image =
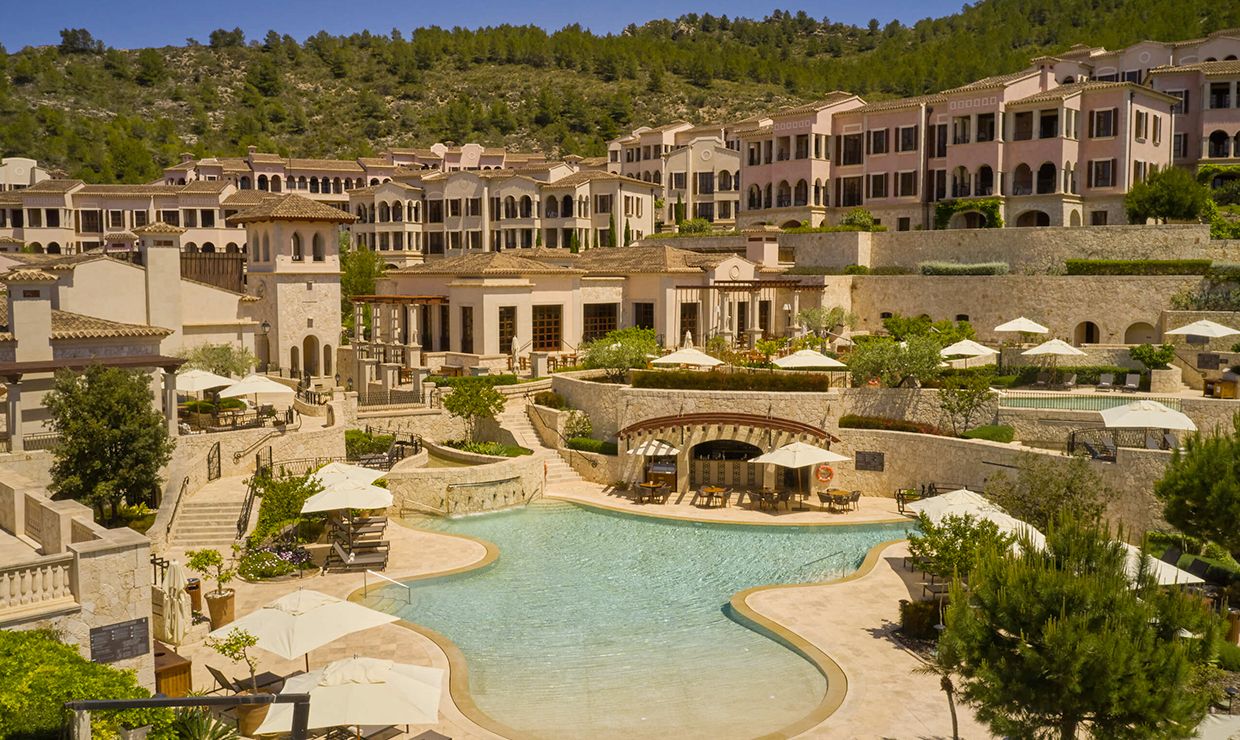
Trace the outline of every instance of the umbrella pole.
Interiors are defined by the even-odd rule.
[[[309,654],[307,651],[304,655],[305,663],[305,671],[308,673],[310,669],[309,664]]]

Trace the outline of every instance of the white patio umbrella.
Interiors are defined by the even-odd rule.
[[[1186,415],[1152,399],[1140,399],[1124,405],[1110,408],[1100,412],[1105,427],[1127,429],[1159,429],[1185,431],[1195,431],[1196,427],[1193,421]]]
[[[341,482],[350,481],[365,485],[369,485],[386,474],[382,471],[351,464],[332,462],[318,469],[311,477],[326,489]]]
[[[645,441],[628,451],[628,454],[648,457],[655,456],[669,456],[679,454],[680,450],[669,443],[657,439]]]
[[[310,693],[309,729],[344,726],[371,725],[424,725],[437,723],[445,673],[442,669],[404,664],[372,658],[356,657],[330,663],[325,668],[288,678],[281,693]],[[288,733],[292,727],[293,704],[273,704],[255,734]]]
[[[802,442],[794,442],[777,449],[750,459],[749,463],[770,464],[782,467],[799,470],[805,468],[823,464],[849,461],[850,458],[820,447]]]
[[[308,652],[349,634],[396,621],[396,616],[380,612],[355,603],[313,590],[299,589],[280,598],[211,633],[210,637],[225,638],[233,629],[242,629],[258,638],[257,646],[287,660],[304,654],[309,669]]]
[[[833,368],[839,369],[848,367],[842,362],[812,349],[803,349],[783,357],[775,359],[773,363],[777,368],[788,369]]]
[[[692,347],[688,346],[652,361],[652,365],[684,365],[702,367],[712,367],[724,364],[723,362]]]
[[[997,350],[985,346],[972,340],[967,339],[963,339],[942,349],[939,354],[943,357],[978,357],[998,354]]]
[[[1044,334],[1049,332],[1048,328],[1022,316],[1016,319],[1001,324],[995,327],[993,331],[1000,332],[1011,332],[1031,334]]]
[[[386,509],[392,505],[393,497],[389,490],[355,480],[342,480],[311,496],[304,503],[300,513],[310,513],[350,509]]]
[[[211,389],[232,385],[235,381],[230,378],[202,370],[194,369],[178,373],[176,377],[177,390],[195,393]]]
[[[1085,356],[1085,352],[1059,339],[1052,339],[1020,353],[1025,356]]]
[[[225,398],[264,395],[276,395],[291,396],[295,394],[294,389],[258,374],[250,374],[244,378],[231,384],[224,390],[220,392],[219,396]]]
[[[965,489],[959,489],[942,495],[920,500],[906,505],[905,509],[915,514],[924,512],[932,523],[938,523],[948,516],[971,516],[975,519],[990,521],[996,525],[1000,532],[1027,537],[1034,548],[1045,549],[1045,536],[1031,525],[1008,514],[1000,507],[975,492]]]
[[[1172,335],[1184,335],[1196,337],[1217,338],[1240,334],[1240,331],[1209,320],[1201,320],[1178,328],[1166,331],[1165,334]]]
[[[1129,577],[1135,579],[1139,570],[1141,558],[1144,558],[1151,574],[1158,585],[1192,584],[1204,582],[1202,578],[1182,570],[1175,566],[1145,554],[1138,548],[1130,544],[1121,542],[1126,552],[1125,570]]]
[[[183,642],[192,621],[190,597],[185,588],[187,580],[184,570],[178,560],[173,560],[166,569],[161,584],[163,600],[162,630],[164,639],[178,645]]]

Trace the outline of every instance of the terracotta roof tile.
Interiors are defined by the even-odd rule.
[[[57,280],[55,276],[36,268],[19,268],[10,271],[4,275],[0,275],[0,282],[10,283],[15,282],[53,282]]]
[[[939,94],[930,94],[928,95],[916,96],[887,100],[876,101],[844,112],[840,115],[873,113],[898,110],[908,108],[914,108],[924,104],[930,104],[938,102],[945,98]]]
[[[155,234],[163,234],[176,235],[185,233],[187,229],[177,226],[171,225],[161,221],[156,221],[146,225],[133,228],[133,233],[138,235]]]
[[[1082,81],[1058,86],[1049,90],[1037,93],[1011,102],[1010,105],[1019,105],[1063,100],[1076,95],[1092,91],[1120,89],[1127,89],[1167,99],[1169,102],[1176,99],[1147,87],[1128,82]]]
[[[1005,86],[1010,83],[1028,76],[1035,74],[1038,70],[1030,69],[1026,69],[1016,72],[986,77],[942,92],[943,95]]]
[[[574,274],[576,270],[549,264],[523,255],[526,250],[507,250],[499,252],[488,252],[474,253],[442,259],[391,271],[388,274],[433,275],[498,276],[536,274]]]
[[[225,198],[222,204],[225,206],[244,207],[256,206],[271,194],[262,191],[250,190],[246,190],[240,190]]]
[[[258,204],[226,219],[229,225],[268,221],[325,221],[337,223],[351,223],[357,220],[355,216],[337,208],[293,194],[279,196],[272,196],[265,198]]]
[[[581,254],[575,266],[591,274],[672,273],[696,273],[718,264],[731,255],[720,255],[702,254],[665,245],[637,245],[621,248],[594,248]]]
[[[363,173],[363,167],[355,161],[335,159],[315,159],[296,158],[288,160],[288,168],[292,170],[317,170],[356,173]]]
[[[175,185],[112,184],[95,184],[87,185],[76,191],[75,195],[123,196],[127,195],[150,196],[162,195],[167,196],[174,196],[180,193],[185,186]]]
[[[75,179],[47,179],[36,183],[25,189],[19,192],[28,193],[67,193],[84,184],[83,181]]]
[[[1240,61],[1233,60],[1205,62],[1179,66],[1161,66],[1150,69],[1148,75],[1160,75],[1181,72],[1199,72],[1207,76],[1240,74]]]
[[[837,90],[827,94],[824,98],[808,103],[783,109],[770,114],[771,118],[798,115],[816,112],[849,99],[857,96],[852,93]]]
[[[120,338],[129,337],[141,337],[160,338],[173,333],[168,329],[145,325],[117,322],[70,312],[53,309],[51,313],[51,339],[55,340]],[[13,335],[9,321],[7,301],[0,301],[0,341],[13,341]],[[0,290],[1,297],[6,291]]]

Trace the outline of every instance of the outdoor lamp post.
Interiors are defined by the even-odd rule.
[[[269,370],[270,358],[270,342],[269,335],[271,328],[270,323],[265,319],[260,326],[260,330],[264,340],[263,369],[264,374]]]

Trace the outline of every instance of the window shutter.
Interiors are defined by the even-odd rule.
[[[1110,179],[1109,186],[1115,186],[1117,179],[1116,159],[1110,159]]]
[[[1093,138],[1095,135],[1097,111],[1091,111],[1089,115],[1089,122],[1088,129],[1089,137]]]
[[[873,131],[867,131],[864,136],[865,140],[865,152],[867,155],[872,153],[872,145]]]
[[[1094,183],[1094,178],[1095,162],[1089,162],[1087,168],[1087,187],[1092,188]],[[1092,115],[1091,118],[1092,121]]]

